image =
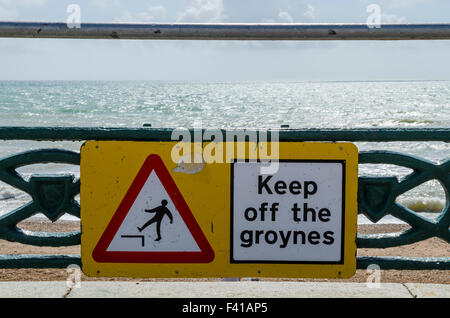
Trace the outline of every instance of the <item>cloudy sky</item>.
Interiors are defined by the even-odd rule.
[[[394,79],[450,79],[450,41],[397,41],[389,42],[347,41],[319,42],[199,41],[66,40],[0,39],[0,80],[190,80],[213,81],[254,80],[371,80]],[[69,0],[0,0],[0,21],[46,21],[65,22],[69,14],[66,10],[70,4],[77,4],[81,9],[81,22],[281,22],[285,23],[306,22],[314,23],[325,22],[365,23],[369,14],[366,7],[376,3],[381,9],[381,23],[450,22],[450,1],[446,0],[214,0]]]

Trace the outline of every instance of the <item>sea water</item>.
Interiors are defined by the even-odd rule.
[[[450,127],[450,81],[372,81],[356,82],[254,81],[232,82],[171,82],[149,81],[0,81],[0,126],[121,127],[137,128],[149,123],[154,128],[173,128],[180,127],[276,129],[284,125],[297,129],[306,128],[415,128]],[[356,142],[360,151],[373,150],[387,150],[400,152],[426,159],[439,164],[450,158],[450,144],[442,142],[404,142],[378,143]],[[445,192],[437,180],[432,180],[397,198],[399,202],[416,211],[425,212],[440,212],[445,204]],[[60,148],[78,151],[82,142],[0,141],[0,159],[31,149]],[[10,211],[30,201],[30,196],[0,181],[0,215]],[[391,165],[360,165],[359,175],[386,176],[397,176],[400,180],[413,171],[407,168]],[[54,164],[20,168],[19,172],[27,179],[32,173],[72,173],[79,177],[79,166]],[[361,217],[361,222],[370,222]]]

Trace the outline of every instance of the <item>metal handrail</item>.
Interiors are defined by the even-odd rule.
[[[309,24],[299,23],[170,23],[81,23],[78,28],[66,23],[56,22],[8,22],[2,21],[0,25],[0,37],[11,38],[56,38],[79,39],[127,39],[150,40],[315,40],[446,40],[450,40],[450,23],[396,24],[382,24],[378,26],[366,24],[322,23]]]
[[[172,134],[174,128],[122,128],[82,127],[0,127],[0,140],[28,140],[51,141],[71,140],[71,141],[94,140],[121,140],[144,141],[173,141]],[[418,141],[435,141],[450,142],[450,128],[357,128],[353,129],[285,129],[277,130],[279,141],[350,141],[373,142]],[[222,129],[221,131],[224,136],[228,130],[236,133],[240,132],[250,134],[256,131],[248,130],[242,130]],[[270,139],[272,130],[268,129],[266,133]],[[189,129],[191,135],[194,129]]]

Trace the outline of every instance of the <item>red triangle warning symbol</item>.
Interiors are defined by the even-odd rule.
[[[214,258],[214,252],[162,160],[158,155],[152,154],[147,158],[92,253],[94,260],[98,262],[139,263],[210,263]]]

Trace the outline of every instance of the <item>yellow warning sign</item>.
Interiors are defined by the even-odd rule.
[[[270,143],[215,143],[193,144],[189,149],[176,142],[87,141],[81,149],[81,174],[82,270],[90,276],[155,277],[159,278],[182,277],[352,277],[356,268],[357,182],[358,149],[351,143],[279,142],[276,160],[268,162],[258,155],[271,147]]]

